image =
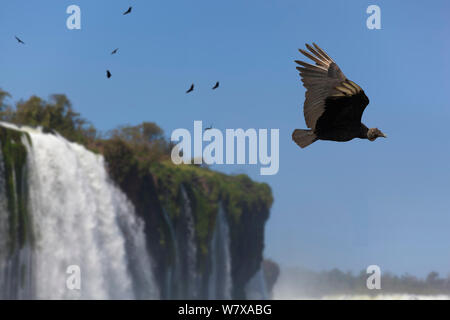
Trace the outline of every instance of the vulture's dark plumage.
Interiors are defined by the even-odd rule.
[[[192,84],[188,90],[187,89],[186,93],[189,93],[193,91],[194,89],[194,84]]]
[[[131,6],[127,9],[128,10],[124,12],[123,15],[127,15],[131,13],[132,11],[132,7]]]
[[[307,126],[310,130],[295,129],[291,137],[300,147],[304,148],[318,140],[349,141],[355,138],[368,139],[372,141],[379,137],[387,137],[378,128],[367,128],[361,121],[362,115],[369,101],[363,90],[355,83],[346,77],[335,62],[319,47],[315,44],[311,45],[305,44],[309,52],[299,49],[302,54],[314,61],[315,65],[296,60],[303,84],[306,89],[304,108],[304,115]]]
[[[24,44],[26,43],[19,38],[20,37],[15,36],[15,40],[16,39],[18,43],[23,44]]]

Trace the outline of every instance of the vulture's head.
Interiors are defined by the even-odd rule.
[[[387,135],[386,135],[377,128],[370,128],[367,133],[367,136],[370,141],[374,141],[378,138],[380,137],[387,138]]]

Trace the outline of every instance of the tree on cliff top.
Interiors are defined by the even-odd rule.
[[[10,94],[0,89],[0,119],[6,121],[20,125],[35,126],[33,127],[41,126],[45,130],[55,130],[68,139],[76,142],[85,143],[90,139],[95,139],[97,133],[94,127],[88,123],[85,119],[81,118],[79,113],[74,111],[68,98],[63,94],[58,94],[52,95],[48,102],[36,96],[31,97],[25,101],[21,100],[14,106],[4,104],[5,97],[10,97]]]
[[[122,150],[123,146],[121,142],[125,143],[132,151],[135,159],[144,166],[150,162],[157,161],[168,158],[172,144],[164,139],[164,132],[155,122],[143,122],[142,124],[134,126],[121,126],[109,132],[106,136],[108,140],[100,139],[101,135],[97,131],[92,125],[73,110],[70,100],[63,94],[57,94],[51,95],[48,101],[42,99],[36,96],[32,96],[27,100],[21,100],[14,105],[5,103],[6,99],[11,96],[9,93],[0,89],[0,120],[10,122],[19,125],[23,125],[35,127],[41,126],[44,131],[56,131],[68,140],[82,144],[95,151],[102,151],[107,145],[110,150]]]
[[[112,137],[117,137],[128,142],[135,144],[150,144],[153,142],[164,138],[164,132],[156,123],[152,122],[143,122],[142,124],[135,126],[121,126],[117,128],[110,131],[109,135]]]
[[[121,140],[128,144],[133,150],[137,158],[144,161],[146,160],[151,161],[157,161],[168,158],[172,145],[172,144],[167,141],[164,136],[164,132],[155,122],[142,122],[144,123],[134,126],[121,126],[112,130],[108,134],[110,140],[115,141]]]

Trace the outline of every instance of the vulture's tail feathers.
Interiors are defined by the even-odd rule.
[[[295,129],[292,135],[292,139],[296,142],[297,146],[298,144],[301,148],[305,148],[319,139],[317,137],[312,130]]]

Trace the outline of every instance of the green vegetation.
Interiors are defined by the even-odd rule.
[[[77,113],[73,111],[71,104],[66,96],[59,94],[51,96],[49,101],[45,101],[38,97],[34,96],[25,101],[20,101],[13,107],[5,102],[6,98],[10,97],[10,94],[0,89],[0,120],[10,122],[19,125],[24,125],[36,127],[41,126],[46,131],[55,130],[68,139],[75,142],[85,144],[94,139],[97,133],[94,127],[85,120]]]
[[[70,102],[65,95],[52,95],[48,102],[34,95],[26,101],[20,101],[14,105],[6,103],[10,95],[0,89],[0,120],[10,122],[19,125],[40,126],[47,132],[54,130],[69,140],[82,144],[92,151],[104,155],[111,178],[124,190],[141,213],[145,215],[139,208],[152,207],[148,194],[154,187],[161,207],[165,209],[174,225],[179,221],[183,206],[181,186],[185,189],[191,201],[196,226],[195,230],[198,247],[199,268],[204,267],[209,245],[220,203],[224,206],[230,226],[232,246],[238,247],[250,230],[257,230],[256,244],[248,241],[247,246],[256,245],[248,250],[262,251],[254,256],[239,256],[240,261],[251,259],[256,261],[252,268],[257,268],[262,253],[264,224],[273,201],[270,187],[266,184],[253,182],[247,175],[230,176],[194,165],[174,165],[169,158],[173,144],[165,139],[163,130],[154,122],[145,122],[136,126],[122,126],[103,134],[98,132],[92,125],[73,110]],[[6,142],[3,146],[4,154],[9,155],[23,166],[24,153],[11,147],[9,135],[11,131],[3,129],[0,133],[1,138]],[[165,223],[153,221],[153,225],[157,225],[158,243],[161,249],[172,247]],[[261,214],[257,224],[253,215]],[[241,223],[244,215],[249,216],[245,223]]]
[[[29,136],[20,132],[0,127],[0,143],[5,177],[5,187],[8,211],[10,212],[9,219],[9,242],[10,252],[22,247],[28,242],[32,245],[33,239],[31,224],[31,217],[28,212],[27,180],[27,167],[26,165],[27,151],[22,139],[27,139],[27,142],[30,143]]]
[[[154,176],[159,198],[164,207],[168,209],[172,219],[176,219],[179,215],[181,210],[181,202],[180,185],[184,186],[191,200],[196,220],[196,227],[197,237],[201,254],[206,256],[208,248],[207,244],[209,243],[219,205],[221,202],[228,215],[230,224],[238,224],[245,208],[251,209],[257,212],[270,210],[273,200],[270,188],[267,184],[253,182],[245,175],[230,176],[193,165],[174,165],[170,160],[152,164],[150,169]]]

